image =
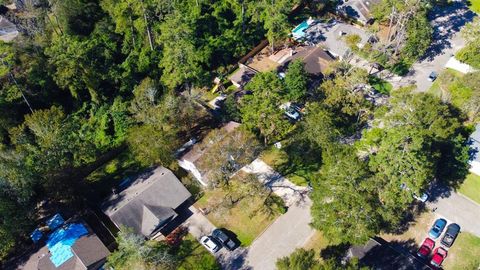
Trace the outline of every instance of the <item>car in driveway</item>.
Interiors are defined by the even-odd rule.
[[[430,230],[428,234],[429,234],[430,238],[435,239],[437,239],[442,233],[447,223],[445,219],[439,218],[441,219],[437,219]]]
[[[203,236],[202,238],[201,236],[200,242],[206,249],[212,253],[216,253],[221,247],[216,241],[213,237],[209,236]]]
[[[237,245],[236,244],[222,229],[216,229],[212,231],[212,236],[219,242],[227,249],[231,251],[235,249]]]
[[[453,243],[458,235],[460,231],[460,227],[458,224],[454,223],[448,225],[445,233],[442,239],[441,240],[441,244],[447,247],[451,247]]]
[[[436,80],[438,76],[438,74],[434,71],[432,71],[428,77],[428,80],[432,82]]]
[[[291,106],[289,106],[289,107],[285,109],[285,113],[287,117],[288,116],[291,119],[295,121],[299,120],[300,118],[300,113]]]
[[[448,252],[444,248],[440,247],[436,248],[438,249],[435,249],[434,253],[430,262],[431,265],[435,267],[440,267],[443,262],[447,256]]]
[[[423,242],[421,246],[417,252],[417,255],[422,258],[426,258],[429,256],[435,245],[435,243],[432,239],[428,238],[426,238]]]

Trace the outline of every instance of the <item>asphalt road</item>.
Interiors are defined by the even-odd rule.
[[[469,10],[464,2],[455,2],[448,6],[434,8],[429,15],[429,19],[434,30],[433,41],[426,53],[417,63],[413,64],[408,74],[402,77],[397,76],[383,72],[379,76],[388,81],[396,88],[415,84],[417,87],[417,91],[423,92],[428,90],[432,84],[428,79],[429,74],[433,71],[440,75],[450,57],[465,45],[465,43],[460,34],[461,28],[467,23],[472,21],[476,14]]]
[[[436,211],[433,212],[437,215],[445,218],[451,222],[454,222],[460,225],[462,231],[467,231],[479,237],[480,237],[480,204],[477,203],[458,193],[454,192],[450,192],[442,197],[437,198],[434,202],[430,202],[426,205],[431,209]]]

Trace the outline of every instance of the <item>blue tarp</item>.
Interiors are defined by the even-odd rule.
[[[52,230],[54,230],[64,224],[64,222],[65,222],[63,218],[60,214],[57,214],[54,216],[46,222],[48,227]]]
[[[71,250],[71,246],[75,245],[76,240],[83,236],[88,234],[88,231],[83,224],[79,223],[72,223],[58,229],[48,236],[47,245],[51,254],[50,261],[57,267],[61,265],[73,256],[73,254]]]
[[[43,238],[43,234],[38,228],[34,230],[30,235],[30,237],[34,243],[36,243]]]

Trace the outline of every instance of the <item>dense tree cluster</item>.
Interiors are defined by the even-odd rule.
[[[281,258],[277,260],[276,265],[278,270],[333,270],[337,269],[354,270],[367,270],[367,267],[359,267],[357,260],[352,260],[346,263],[340,263],[332,259],[327,260],[320,262],[315,256],[315,250],[296,249],[290,256]]]
[[[298,1],[293,0],[271,1],[224,1],[104,0],[75,0],[41,1],[16,1],[18,11],[9,11],[4,15],[16,24],[22,34],[11,43],[0,42],[0,163],[1,206],[0,231],[2,242],[0,258],[4,257],[20,238],[24,238],[36,218],[35,204],[44,199],[74,199],[83,184],[82,179],[95,168],[105,162],[105,158],[126,146],[140,164],[147,166],[154,164],[169,165],[173,159],[173,151],[195,132],[195,128],[209,121],[206,111],[189,93],[191,89],[209,85],[214,76],[222,77],[235,61],[253,47],[266,35],[272,43],[284,38],[289,24],[288,15]],[[14,217],[12,209],[24,213]]]
[[[443,183],[454,184],[466,176],[468,165],[468,148],[461,118],[456,111],[437,98],[427,94],[415,94],[404,88],[393,93],[388,108],[383,108],[372,123],[372,127],[364,131],[362,138],[353,145],[339,143],[338,137],[341,132],[334,124],[335,117],[320,105],[314,105],[306,116],[304,134],[322,149],[322,167],[312,184],[314,188],[312,195],[313,204],[312,211],[314,221],[313,225],[322,230],[327,237],[334,240],[353,243],[361,243],[381,230],[394,229],[407,214],[414,195],[422,194],[437,177]]]

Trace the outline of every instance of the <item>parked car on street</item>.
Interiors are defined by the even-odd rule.
[[[449,225],[448,225],[445,233],[442,239],[441,240],[441,244],[447,247],[451,247],[456,238],[460,231],[460,227],[458,224],[454,223],[453,223]]]
[[[231,251],[235,249],[237,245],[236,244],[225,232],[220,229],[216,229],[212,232],[212,236],[217,240],[227,249]]]
[[[429,232],[429,236],[433,239],[437,239],[442,233],[447,223],[445,219],[444,219],[441,218],[436,220]]]
[[[421,246],[417,252],[417,255],[422,258],[426,258],[429,256],[435,245],[435,243],[432,239],[428,238],[426,238],[423,242]]]
[[[428,80],[432,82],[436,80],[438,76],[438,74],[434,71],[432,71],[428,77]]]
[[[216,244],[216,240],[209,236],[202,236],[200,240],[201,243],[206,249],[212,253],[216,253],[221,247],[217,242]]]
[[[434,251],[434,254],[430,262],[431,265],[435,267],[440,267],[443,262],[447,256],[448,252],[444,248],[440,247]]]

